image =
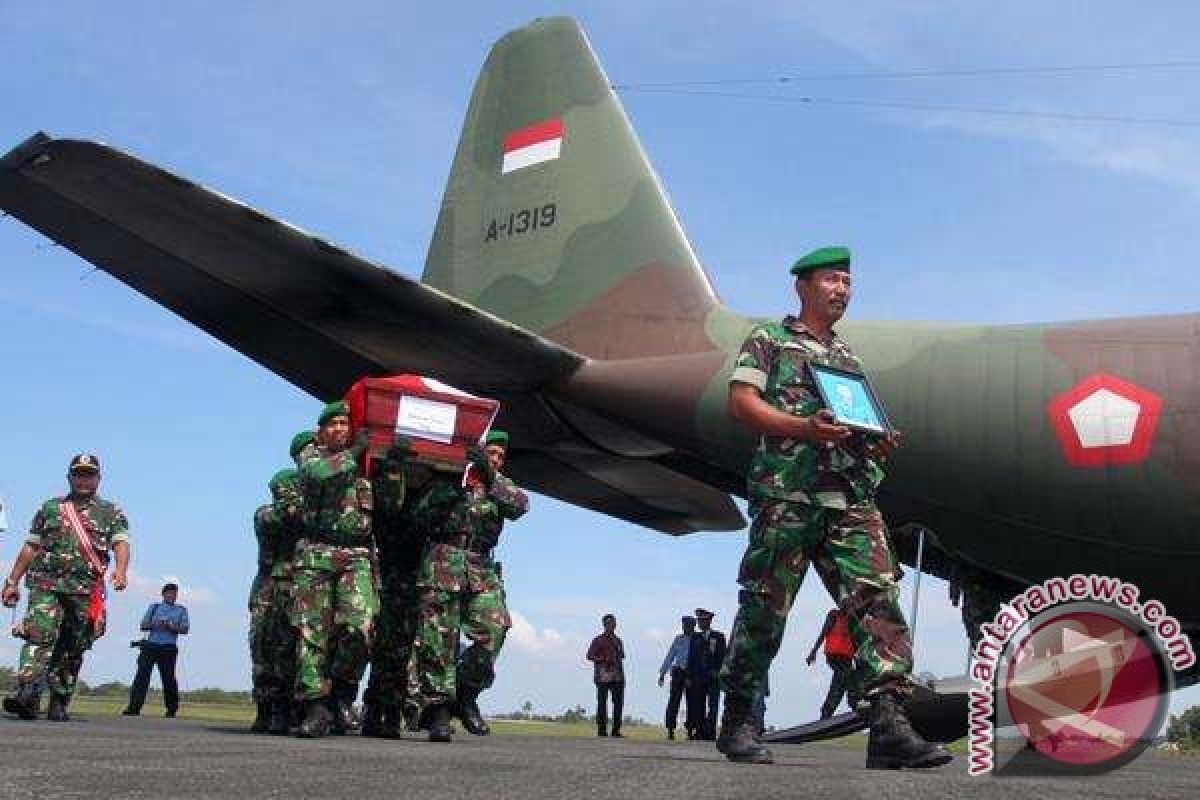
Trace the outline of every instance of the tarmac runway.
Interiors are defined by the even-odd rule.
[[[777,761],[773,767],[729,764],[707,743],[518,736],[458,737],[453,744],[429,744],[420,739],[392,741],[343,736],[313,741],[251,735],[228,723],[80,715],[69,723],[0,721],[4,745],[0,763],[0,798],[266,798],[454,798],[601,798],[713,800],[719,798],[919,798],[1020,798],[1024,800],[1079,798],[1200,798],[1200,758],[1149,754],[1118,772],[1084,780],[969,778],[963,757],[941,770],[905,772],[866,771],[862,749],[842,743],[773,746]]]

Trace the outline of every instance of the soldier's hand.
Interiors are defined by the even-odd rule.
[[[493,482],[495,478],[495,471],[488,457],[485,449],[481,446],[476,444],[468,448],[467,453],[468,463],[479,471],[480,475],[484,483],[490,486]]]
[[[835,415],[829,409],[821,409],[811,416],[806,418],[806,434],[802,437],[809,441],[819,443],[828,442],[837,443],[843,441],[852,435],[851,429],[843,425],[837,424]]]
[[[402,468],[405,464],[409,456],[412,452],[411,440],[406,436],[397,434],[393,442],[386,452],[385,460],[389,466],[394,469]]]
[[[903,434],[899,431],[895,431],[886,437],[880,438],[873,442],[868,448],[868,453],[871,458],[877,461],[885,461],[903,444]]]
[[[20,593],[18,587],[14,584],[6,583],[3,589],[2,597],[3,605],[10,608],[14,607],[18,604],[20,597]]]
[[[115,591],[122,591],[127,587],[128,583],[127,575],[123,572],[117,572],[112,575],[111,582],[112,586]]]

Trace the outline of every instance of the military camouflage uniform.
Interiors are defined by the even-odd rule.
[[[491,487],[476,485],[461,488],[459,475],[434,477],[415,502],[412,513],[415,525],[427,541],[417,577],[420,607],[412,666],[424,705],[448,703],[456,698],[459,686],[476,693],[491,686],[494,679],[494,663],[511,623],[498,564],[493,559],[492,551],[499,539],[505,519],[516,520],[528,510],[528,498],[508,477],[498,473]],[[473,642],[456,662],[455,657],[460,632]]]
[[[26,574],[26,585],[29,590],[27,610],[21,626],[26,643],[20,653],[17,680],[21,683],[36,683],[44,678],[48,688],[65,706],[71,698],[85,653],[103,631],[103,619],[97,622],[98,631],[88,619],[89,601],[98,579],[79,549],[76,538],[65,522],[60,506],[68,497],[48,500],[35,515],[27,542],[39,548]],[[88,501],[75,503],[80,517],[89,531],[96,554],[106,564],[109,559],[109,552],[116,543],[129,540],[127,519],[119,507],[97,496]]]
[[[249,605],[251,614],[250,639],[254,700],[258,703],[290,700],[294,694],[297,638],[292,618],[293,574],[296,543],[302,526],[303,499],[295,478],[272,480],[273,503],[258,508],[254,521],[259,550],[259,568],[251,592]]]
[[[271,666],[268,656],[268,648],[271,630],[268,624],[268,616],[272,598],[273,584],[271,577],[273,541],[279,534],[279,522],[270,503],[258,508],[254,515],[254,529],[258,547],[258,568],[251,587],[248,603],[250,618],[248,637],[252,670],[252,694],[256,703],[264,703],[274,699],[270,680]]]
[[[300,483],[304,498],[305,531],[296,546],[294,574],[293,624],[298,633],[296,691],[301,698],[311,700],[330,696],[332,680],[356,685],[365,669],[379,603],[371,527],[372,491],[370,482],[360,476],[353,450],[331,453],[321,447],[301,466]]]
[[[371,673],[365,697],[366,702],[387,706],[403,707],[408,694],[409,666],[417,619],[417,600],[416,577],[420,561],[422,543],[403,507],[405,496],[404,471],[400,464],[389,479],[375,480],[375,504],[373,525],[378,549],[381,589],[378,622],[371,654]]]
[[[720,678],[730,702],[749,707],[762,685],[783,636],[787,615],[811,561],[826,587],[846,616],[856,644],[859,676],[865,689],[907,688],[912,659],[909,631],[898,603],[894,560],[883,519],[873,499],[884,472],[866,453],[864,440],[856,434],[846,444],[830,445],[762,435],[749,472],[748,491],[752,521],[748,546],[739,570],[739,610]],[[730,381],[754,385],[771,406],[802,417],[815,414],[822,405],[805,364],[811,362],[861,372],[858,359],[837,335],[824,345],[798,319],[789,316],[781,322],[756,326],[743,345]]]
[[[960,607],[963,624],[967,635],[972,653],[982,637],[981,625],[994,620],[1004,602],[1008,599],[1002,591],[993,587],[974,569],[967,568],[957,571],[949,586],[952,603]]]

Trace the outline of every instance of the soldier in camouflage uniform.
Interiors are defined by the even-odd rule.
[[[413,522],[427,541],[417,578],[419,601],[418,623],[412,663],[429,727],[429,741],[451,741],[450,715],[457,714],[471,734],[486,735],[489,730],[477,706],[478,695],[494,681],[494,664],[511,622],[506,606],[499,566],[492,557],[505,520],[517,520],[528,510],[528,498],[502,471],[508,444],[507,434],[493,430],[486,439],[486,451],[476,447],[471,450],[467,486],[462,487],[459,475],[434,477],[413,503]],[[455,654],[461,633],[473,642],[456,661]]]
[[[303,505],[296,469],[285,469],[277,473],[269,483],[273,502],[256,510],[254,522],[259,551],[259,569],[250,596],[251,625],[249,634],[252,662],[253,693],[257,708],[256,718],[251,727],[252,732],[286,733],[291,715],[295,676],[296,635],[290,619],[295,545],[301,529]]]
[[[353,726],[353,705],[367,660],[379,603],[371,520],[373,504],[372,482],[362,476],[359,464],[367,449],[367,436],[362,431],[352,446],[349,413],[344,401],[327,405],[318,418],[317,451],[300,467],[300,484],[304,500],[304,531],[296,546],[294,573],[293,622],[298,634],[296,688],[304,704],[304,719],[297,733],[303,737],[320,737],[331,731],[344,732]]]
[[[948,586],[951,603],[960,609],[964,628],[968,638],[972,655],[982,636],[981,626],[985,623],[992,622],[1007,598],[1005,594],[987,581],[982,573],[970,567],[957,568]]]
[[[373,525],[378,553],[380,577],[380,611],[371,652],[371,674],[364,697],[362,735],[396,739],[402,731],[404,705],[409,700],[408,671],[417,620],[417,601],[416,578],[420,561],[422,543],[404,506],[405,464],[403,460],[385,460],[376,474]]]
[[[717,746],[730,760],[770,764],[770,752],[756,739],[751,707],[781,642],[788,612],[811,562],[847,619],[857,647],[856,658],[865,689],[871,696],[871,723],[867,767],[932,766],[949,762],[951,754],[919,737],[910,727],[902,705],[911,686],[911,637],[898,602],[894,558],[874,496],[884,473],[880,465],[896,444],[895,438],[870,440],[840,424],[822,404],[807,366],[808,362],[861,372],[859,360],[831,328],[843,315],[850,298],[850,252],[834,246],[812,252],[792,266],[802,310],[799,316],[757,326],[743,344],[730,380],[730,414],[761,436],[748,476],[748,497],[752,521],[748,546],[739,570],[739,610],[720,677],[728,699]]]
[[[264,733],[268,730],[271,705],[270,665],[267,654],[268,644],[271,632],[267,625],[267,617],[271,602],[273,587],[271,576],[272,563],[271,558],[275,539],[279,537],[278,522],[273,512],[272,503],[261,505],[254,513],[253,524],[258,550],[258,567],[251,586],[248,602],[250,621],[248,636],[252,675],[252,694],[256,707],[256,714],[250,728],[252,733]]]
[[[68,473],[69,495],[46,501],[34,517],[29,536],[17,557],[3,588],[3,604],[14,608],[19,600],[18,582],[24,577],[30,593],[27,611],[18,632],[27,641],[20,653],[15,691],[3,701],[5,710],[23,719],[34,719],[39,707],[38,683],[44,679],[51,695],[46,718],[57,722],[69,719],[66,712],[85,653],[103,632],[103,578],[112,552],[116,562],[110,583],[117,592],[126,588],[129,557],[128,523],[120,507],[95,495],[100,481],[100,461],[93,455],[80,454],[71,459]]]

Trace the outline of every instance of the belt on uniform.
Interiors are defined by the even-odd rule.
[[[334,532],[314,532],[305,536],[304,540],[311,544],[319,544],[336,547],[362,550],[364,555],[370,555],[370,543],[366,541],[347,542],[343,536]]]

